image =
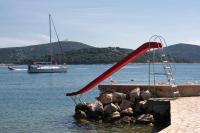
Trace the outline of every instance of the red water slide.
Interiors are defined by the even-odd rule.
[[[101,82],[103,81],[112,75],[116,72],[120,70],[123,67],[129,63],[132,62],[142,55],[147,51],[150,49],[155,48],[161,48],[162,46],[162,44],[157,42],[146,42],[134,51],[120,61],[114,65],[106,71],[91,82],[83,88],[81,90],[74,92],[70,93],[66,93],[66,96],[72,96],[85,93],[86,92],[90,90],[100,83]]]

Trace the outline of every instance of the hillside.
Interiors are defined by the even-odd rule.
[[[55,42],[50,45],[49,43],[45,44],[34,45],[32,46],[20,47],[2,48],[0,48],[0,63],[19,63],[23,61],[24,60],[28,60],[28,59],[40,56],[49,55],[52,51],[53,48],[53,53],[55,54],[60,52],[59,46],[58,42]],[[83,43],[70,41],[61,41],[61,44],[64,52],[81,49],[88,48],[94,48],[91,46],[87,45]]]
[[[104,63],[104,64],[117,62],[118,61],[130,53],[133,50],[127,49],[116,47],[109,47],[107,48],[98,48],[82,49],[80,50],[67,52],[65,53],[66,61],[67,62],[71,64],[93,64]]]
[[[174,58],[175,62],[181,62],[196,63],[200,63],[200,46],[196,45],[190,44],[179,43],[179,44],[172,45],[167,48],[166,48],[168,53]]]
[[[68,64],[99,64],[103,63],[104,64],[117,62],[118,61],[127,55],[132,51],[131,49],[127,49],[116,47],[110,47],[106,48],[91,48],[76,50],[65,52],[65,56],[64,61],[65,62]],[[48,56],[43,56],[41,57],[40,57],[32,59],[32,60],[43,61],[48,61]],[[58,55],[54,58],[58,58],[56,60],[58,61],[59,59]],[[28,63],[31,61],[26,61],[24,62]]]
[[[165,53],[168,57],[168,59],[170,62],[181,63],[200,63],[200,46],[196,45],[181,43],[172,45],[169,46],[164,48]],[[153,54],[155,55],[154,57],[155,62],[161,62],[161,54],[159,50],[155,50],[155,54],[153,52],[148,53],[142,56],[138,59],[137,58],[136,62],[146,62],[149,57],[152,61]]]
[[[131,49],[127,49],[115,47],[110,47],[106,48],[94,48],[82,49],[65,52],[65,57],[64,61],[69,64],[89,64],[108,63],[113,63],[118,61],[127,55],[132,51]],[[176,44],[170,46],[166,48],[164,48],[169,58],[170,62],[185,63],[200,63],[200,58],[199,60],[200,54],[200,46],[193,45],[187,44]],[[148,58],[152,59],[153,52],[149,52],[151,53],[147,53],[136,60],[135,62],[140,63],[147,63]],[[48,56],[43,56],[38,58],[34,58],[31,60],[44,61],[48,61]],[[160,62],[160,53],[157,49],[155,52],[155,62]],[[25,61],[25,63],[31,62],[29,61]],[[58,56],[57,59],[55,60],[58,60]]]
[[[118,61],[127,55],[133,50],[129,49],[126,49],[117,47],[97,48],[82,43],[74,42],[62,42],[62,46],[65,52],[64,62],[68,63],[69,64],[88,64],[109,63],[113,63]],[[13,48],[8,48],[0,49],[0,63],[11,63],[26,64],[31,62],[32,61],[49,61],[49,56],[51,52],[51,47],[47,44],[41,44],[43,45],[38,45],[25,47]],[[170,56],[171,61],[181,63],[200,63],[200,46],[180,43],[181,44],[178,44],[172,45],[166,48],[165,49]],[[153,52],[146,54],[135,61],[136,62],[142,63],[146,63],[149,56],[153,57],[152,56]],[[54,50],[54,55],[55,53],[54,59],[56,60],[60,59],[58,54],[57,54],[59,50],[58,44],[53,44]],[[155,53],[155,61],[160,61],[160,55],[157,50]]]

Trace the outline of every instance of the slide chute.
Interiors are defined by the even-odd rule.
[[[110,68],[95,79],[83,88],[81,90],[74,92],[70,93],[66,93],[66,96],[73,96],[77,95],[82,94],[90,90],[100,83],[101,82],[103,81],[112,75],[116,72],[120,70],[123,67],[129,63],[132,62],[138,58],[146,52],[151,49],[156,48],[162,48],[162,44],[157,42],[146,42],[134,51],[132,52],[120,61],[114,65]]]

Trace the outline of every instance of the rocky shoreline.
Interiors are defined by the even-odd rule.
[[[0,67],[6,67],[11,66],[15,66],[15,64],[0,64]]]
[[[74,117],[77,119],[85,119],[91,121],[96,121],[101,123],[108,122],[106,123],[123,124],[136,124],[134,123],[147,124],[154,123],[154,117],[152,113],[148,108],[148,101],[151,97],[152,95],[150,91],[148,90],[142,90],[141,92],[140,88],[136,88],[127,94],[119,92],[114,92],[106,91],[101,93],[99,97],[97,97],[95,102],[91,103],[80,103],[76,105],[75,109],[75,113]]]

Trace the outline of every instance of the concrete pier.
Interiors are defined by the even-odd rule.
[[[162,133],[200,133],[200,114],[199,116],[200,110],[200,97],[182,97],[175,100],[170,101],[171,111],[171,125],[159,132]]]
[[[172,92],[172,87],[170,85],[166,84],[158,84],[154,86],[155,85],[141,84],[100,84],[98,87],[100,91],[100,92],[109,91],[115,91],[119,92],[128,93],[132,90],[138,87],[142,90],[150,90],[153,95],[153,97],[157,97],[161,98],[172,97],[174,96]],[[178,88],[181,97],[199,96],[200,96],[200,84],[180,84],[182,85],[177,85],[177,90]]]

